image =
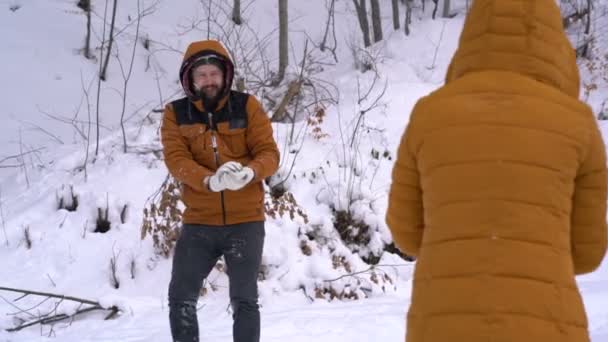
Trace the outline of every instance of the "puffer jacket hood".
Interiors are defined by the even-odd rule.
[[[515,72],[552,86],[573,97],[578,98],[580,85],[575,53],[564,32],[559,8],[554,0],[529,0],[521,1],[475,0],[468,15],[461,35],[458,49],[451,62],[446,77],[447,84],[471,72],[490,70],[499,70]]]
[[[234,72],[234,64],[229,54],[224,46],[219,41],[213,40],[192,42],[188,47],[184,56],[182,64],[180,68],[179,75],[182,86],[187,96],[193,101],[199,100],[198,96],[194,93],[192,88],[191,73],[192,69],[200,58],[211,55],[215,55],[221,59],[224,63],[225,67],[224,81],[225,85],[223,90],[221,102],[225,102],[225,98],[229,93],[233,82]]]

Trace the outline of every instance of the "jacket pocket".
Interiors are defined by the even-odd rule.
[[[235,158],[242,158],[248,156],[249,152],[247,147],[246,136],[246,128],[231,128],[227,125],[218,125],[218,131],[219,137],[223,145],[223,151],[228,157]]]
[[[201,124],[196,124],[194,125],[180,126],[180,131],[187,143],[190,152],[194,160],[199,164],[210,169],[215,170],[215,163],[211,146],[210,135],[209,131],[207,131],[206,126]]]
[[[184,137],[187,142],[189,148],[192,153],[199,151],[204,149],[204,134],[206,129],[204,125],[200,124],[196,124],[192,125],[183,125],[179,127],[181,135]]]

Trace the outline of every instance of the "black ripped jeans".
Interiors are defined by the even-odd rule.
[[[169,288],[170,325],[174,342],[192,342],[199,341],[199,335],[196,306],[203,280],[207,277],[219,258],[223,255],[225,259],[227,272],[229,279],[229,291],[233,314],[233,341],[238,342],[258,342],[260,338],[260,317],[258,305],[257,278],[261,261],[265,231],[263,222],[251,222],[220,227],[200,225],[185,224],[175,248],[172,273]]]

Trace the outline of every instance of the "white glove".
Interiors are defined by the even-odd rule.
[[[234,161],[229,161],[229,162],[222,164],[218,169],[215,174],[209,177],[206,181],[210,190],[214,192],[219,192],[227,189],[231,181],[231,177],[228,177],[229,175],[240,172],[244,167],[239,163]]]
[[[255,175],[255,172],[249,167],[242,167],[241,171],[234,172],[230,172],[226,174],[224,183],[225,183],[227,189],[234,191],[239,190],[251,182]]]

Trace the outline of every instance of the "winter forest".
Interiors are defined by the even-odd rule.
[[[234,64],[233,89],[257,97],[270,120],[280,154],[278,171],[264,180],[265,243],[257,279],[261,317],[261,341],[403,341],[417,259],[397,249],[386,221],[391,177],[400,142],[415,102],[443,85],[465,21],[474,0],[0,0],[0,90],[3,106],[0,122],[0,341],[170,341],[168,293],[175,243],[179,238],[185,206],[181,199],[182,185],[167,170],[160,133],[165,105],[184,96],[179,74],[186,47],[194,41],[216,39],[224,45]],[[608,140],[608,4],[608,0],[558,0],[563,25],[575,52],[580,76],[580,99],[590,107],[604,136]],[[201,341],[232,341],[232,313],[225,259],[221,258],[201,286],[197,307]],[[608,261],[595,272],[575,278],[584,300],[592,342],[608,342]]]

